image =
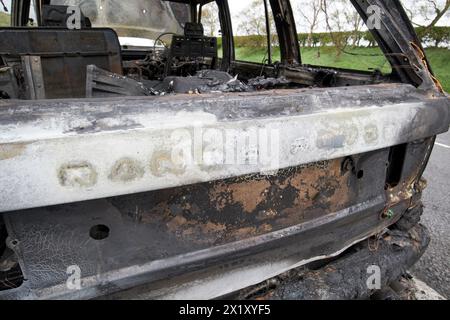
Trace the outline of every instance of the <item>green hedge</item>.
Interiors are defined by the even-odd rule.
[[[361,41],[367,41],[369,47],[375,46],[376,43],[371,33],[367,31],[368,32],[335,32],[330,34],[329,32],[317,33],[313,33],[310,41],[308,33],[302,33],[298,34],[298,39],[301,46],[304,47],[313,46],[311,47],[324,46],[333,43],[333,41],[339,42],[339,44],[343,44],[348,43],[353,44],[354,41],[357,45]],[[450,42],[450,27],[434,27],[429,29],[421,28],[415,28],[421,42],[431,42],[433,46],[437,47],[438,45],[446,42]],[[249,36],[235,36],[235,47],[266,47],[267,40],[265,35],[251,35]],[[275,36],[274,39],[274,45],[278,44]]]
[[[418,35],[422,42],[427,41],[434,43],[434,47],[438,47],[439,45],[440,44],[446,42],[450,42],[450,27],[435,27],[427,29],[428,28],[421,27],[420,28],[416,28],[416,31]]]

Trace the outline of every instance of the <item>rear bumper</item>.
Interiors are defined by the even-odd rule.
[[[208,299],[222,296],[250,286],[312,261],[336,256],[356,243],[380,232],[397,221],[408,208],[410,201],[404,201],[393,207],[396,216],[384,219],[381,214],[385,203],[384,197],[378,197],[370,201],[292,227],[223,245],[199,250],[190,250],[177,242],[161,241],[163,235],[157,233],[148,226],[134,223],[120,216],[106,200],[101,200],[67,206],[38,209],[5,216],[11,240],[16,240],[15,249],[26,280],[20,288],[0,293],[0,299],[85,299],[103,297],[149,299]],[[93,221],[108,225],[112,231],[108,241],[93,241],[87,232]],[[70,266],[78,266],[81,272],[81,289],[68,288],[67,281],[70,275],[66,272]],[[165,258],[175,245],[181,254]]]
[[[380,271],[380,288],[384,288],[396,281],[412,266],[418,261],[427,248],[430,241],[429,231],[423,226],[419,224],[406,231],[397,229],[388,231],[379,239],[371,239],[357,244],[336,260],[329,263],[319,269],[310,270],[298,269],[291,271],[253,287],[244,290],[237,295],[238,298],[264,299],[305,300],[368,299],[374,294],[375,290],[368,287],[368,282],[372,285],[370,277],[375,274],[373,267],[378,267]]]

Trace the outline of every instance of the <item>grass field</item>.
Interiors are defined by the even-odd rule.
[[[10,15],[3,12],[0,12],[0,27],[6,26],[10,26]]]
[[[383,73],[391,73],[391,67],[382,54],[379,48],[373,48],[357,47],[348,51],[353,54],[341,53],[340,57],[336,57],[336,51],[330,46],[325,48],[320,48],[320,57],[317,48],[303,48],[301,51],[303,64],[307,64],[325,66],[332,66],[351,69],[362,70],[380,69]],[[433,70],[447,92],[450,92],[450,50],[443,48],[428,48],[426,52]],[[265,48],[258,48],[242,47],[236,49],[236,59],[255,62],[260,62],[264,59],[265,52]],[[274,48],[273,57],[274,61],[280,59],[279,48]]]
[[[432,68],[437,77],[440,81],[446,91],[450,93],[450,49],[440,48],[435,48],[431,49],[427,49],[426,52]]]

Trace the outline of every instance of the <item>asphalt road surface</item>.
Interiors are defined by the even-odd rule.
[[[428,183],[428,187],[424,192],[424,196],[423,200],[425,207],[422,223],[430,230],[432,238],[431,244],[421,259],[414,267],[411,271],[416,276],[445,297],[450,300],[450,132],[442,135],[438,136],[436,144],[425,174]]]

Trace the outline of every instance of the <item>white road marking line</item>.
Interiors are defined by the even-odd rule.
[[[450,149],[450,146],[440,143],[436,142],[435,144],[441,147],[443,147],[449,149]]]

